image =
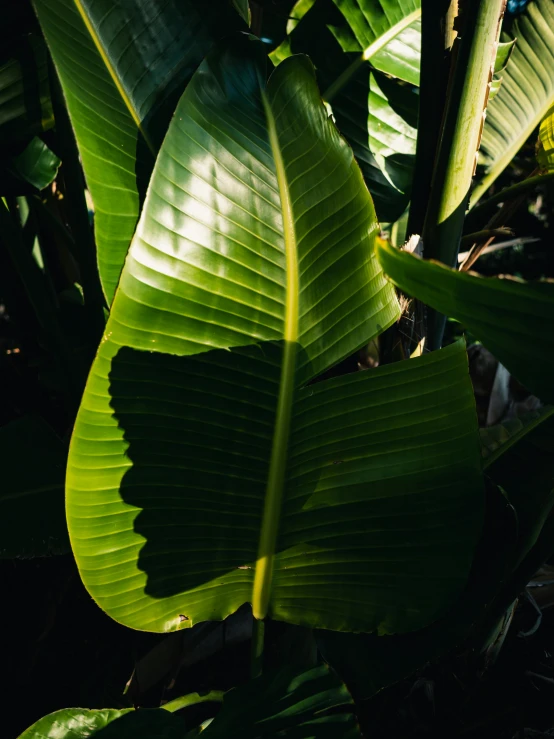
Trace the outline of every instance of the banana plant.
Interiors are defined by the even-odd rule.
[[[392,632],[412,630],[438,617],[464,585],[482,522],[483,493],[475,412],[464,347],[458,344],[418,360],[313,384],[314,379],[392,324],[400,315],[397,300],[377,264],[373,241],[378,223],[358,166],[323,107],[310,61],[301,55],[284,60],[266,84],[265,51],[259,42],[246,35],[220,45],[202,64],[181,98],[157,160],[139,225],[131,247],[73,433],[67,477],[67,515],[72,546],[85,585],[103,609],[120,622],[138,629],[170,631],[225,617],[249,601],[256,617],[340,630]]]

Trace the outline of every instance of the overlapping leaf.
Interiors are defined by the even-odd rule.
[[[344,51],[359,51],[364,61],[371,60],[372,66],[387,74],[415,85],[419,85],[419,77],[421,33],[420,25],[421,7],[421,0],[364,0],[333,0],[344,16],[351,32],[355,38],[355,42],[341,34],[339,40]]]
[[[390,92],[396,99],[399,95],[391,90],[392,82],[376,83],[369,66],[414,85],[419,83],[420,31],[420,0],[407,0],[388,2],[318,0],[297,3],[291,12],[292,20],[287,28],[289,35],[285,42],[271,57],[278,61],[295,52],[307,52],[315,62],[321,88],[330,100],[338,127],[352,146],[374,200],[378,216],[383,221],[396,221],[408,203],[411,180],[411,163],[415,133],[413,128],[417,114],[417,96],[413,94],[413,102],[406,118],[397,104],[389,102]],[[397,125],[394,136],[390,125]],[[406,94],[412,90],[407,85]]]
[[[189,78],[216,39],[243,26],[243,21],[229,0],[206,3],[201,0],[134,0],[127,2],[108,0],[36,0],[35,6],[60,78],[82,158],[85,174],[95,207],[95,228],[100,274],[106,296],[111,302],[137,221],[154,160],[177,101]]]
[[[554,372],[554,282],[548,280],[528,282],[513,278],[484,278],[474,274],[457,272],[433,261],[425,261],[409,253],[398,250],[384,242],[378,245],[379,260],[387,276],[402,290],[448,316],[458,320],[493,353],[496,358],[522,383],[544,401],[551,402],[554,398],[552,379]]]
[[[157,162],[142,217],[124,270],[105,335],[89,379],[72,440],[68,473],[67,509],[72,544],[84,582],[96,601],[115,618],[133,627],[159,631],[181,629],[201,620],[224,618],[247,601],[278,620],[337,629],[394,631],[418,628],[442,612],[464,583],[481,520],[481,477],[475,413],[465,351],[462,345],[417,360],[305,387],[305,383],[378,334],[399,316],[396,298],[377,267],[373,245],[377,225],[372,204],[352,154],[325,113],[310,62],[303,56],[286,60],[265,84],[265,54],[260,43],[244,36],[225,45],[203,63],[182,97]]]
[[[482,194],[511,161],[539,123],[548,109],[554,102],[554,6],[551,0],[531,0],[523,13],[516,18],[508,33],[503,34],[503,41],[517,40],[506,70],[503,74],[502,86],[488,107],[481,147],[480,162],[484,167],[484,175],[477,185],[473,200]]]

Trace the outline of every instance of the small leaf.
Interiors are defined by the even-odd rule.
[[[39,190],[43,189],[53,182],[57,174],[61,161],[40,138],[35,136],[26,147],[23,152],[12,159],[9,168],[17,175],[24,180],[28,182]]]

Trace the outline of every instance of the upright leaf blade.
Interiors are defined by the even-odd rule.
[[[85,174],[95,207],[95,226],[100,274],[106,296],[111,303],[137,221],[153,163],[178,98],[191,75],[217,38],[243,27],[243,22],[229,0],[220,0],[206,4],[200,0],[170,1],[134,0],[125,3],[108,0],[36,0],[35,6],[59,74],[82,158]]]
[[[550,0],[532,0],[527,5],[524,12],[516,18],[508,35],[503,33],[503,41],[517,40],[502,80],[500,90],[488,106],[480,152],[480,162],[484,167],[484,175],[477,184],[471,199],[474,204],[510,162],[540,122],[548,109],[554,102],[554,6]]]
[[[156,164],[143,214],[121,279],[104,340],[90,376],[72,440],[68,477],[68,517],[73,547],[86,587],[111,616],[135,628],[163,631],[187,627],[200,620],[224,618],[245,602],[253,602],[258,614],[307,625],[343,629],[408,630],[428,621],[444,608],[465,581],[480,524],[481,478],[475,412],[463,346],[388,369],[306,387],[307,382],[386,328],[398,315],[397,299],[376,266],[373,244],[377,221],[354,158],[322,107],[311,65],[304,56],[287,59],[265,84],[265,53],[260,43],[244,36],[222,46],[203,63],[183,95]],[[422,384],[414,398],[413,389],[430,365],[437,406],[428,404]],[[404,465],[397,478],[389,463],[393,438],[403,440]],[[460,465],[454,486],[449,475],[454,457]],[[325,434],[323,450],[316,443]]]

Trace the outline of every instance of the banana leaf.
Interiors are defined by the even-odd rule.
[[[108,0],[36,0],[35,7],[59,75],[82,159],[85,175],[94,205],[99,270],[106,298],[111,302],[136,225],[155,158],[178,99],[190,77],[215,40],[245,26],[230,0],[211,0],[210,4],[199,0],[134,0],[125,3]]]
[[[324,97],[330,102],[337,125],[352,147],[374,201],[379,219],[385,222],[395,222],[406,208],[410,193],[418,99],[411,86],[419,84],[420,30],[420,0],[403,0],[393,3],[347,0],[319,0],[307,3],[303,0],[294,6],[287,30],[289,35],[285,41],[271,56],[276,63],[292,53],[307,52],[315,63]],[[381,74],[378,82],[371,69],[408,82],[400,109],[395,103],[399,96],[393,81]],[[390,125],[398,125],[394,135]]]
[[[398,301],[376,263],[374,245],[377,223],[371,201],[352,153],[325,112],[310,61],[302,55],[285,60],[266,83],[266,55],[261,43],[245,35],[224,43],[205,60],[182,96],[157,161],[142,216],[125,265],[106,331],[88,381],[72,438],[67,480],[67,514],[72,545],[84,583],[101,607],[119,622],[144,630],[173,631],[201,621],[223,619],[249,601],[257,618],[267,616],[301,625],[350,630],[407,631],[427,623],[446,608],[465,583],[482,520],[483,491],[475,409],[463,343],[419,360],[314,383],[314,379],[392,324],[399,315]]]

